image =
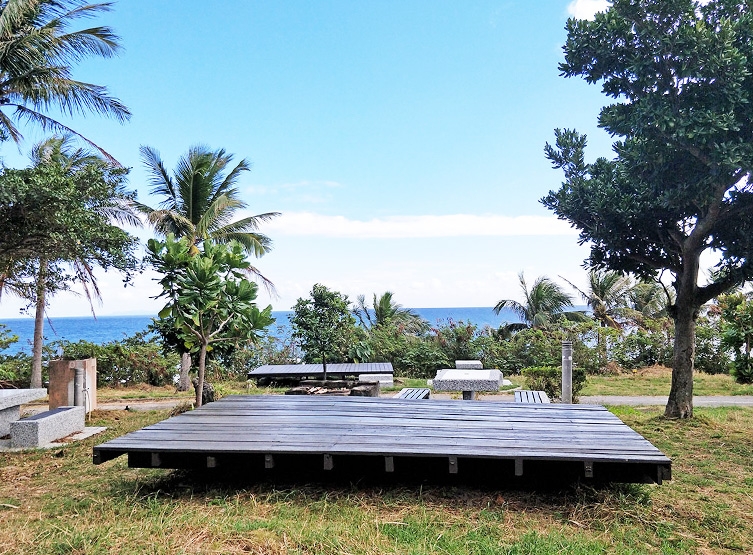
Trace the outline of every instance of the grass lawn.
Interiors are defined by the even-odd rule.
[[[613,411],[674,459],[673,480],[661,486],[624,486],[595,490],[583,486],[560,492],[485,491],[449,486],[358,487],[310,485],[278,486],[268,484],[212,482],[182,472],[127,468],[124,456],[97,467],[91,464],[92,445],[165,418],[166,412],[96,411],[92,424],[109,426],[104,435],[58,449],[0,454],[0,554],[183,553],[404,553],[543,554],[660,553],[664,554],[753,553],[753,442],[753,410],[741,408],[698,409],[692,421],[671,421],[661,418],[661,408],[641,410],[619,407]]]
[[[669,395],[671,379],[671,368],[657,366],[611,376],[589,376],[581,395]],[[744,385],[736,383],[730,375],[715,374],[717,375],[694,372],[694,395],[753,395],[753,385]]]

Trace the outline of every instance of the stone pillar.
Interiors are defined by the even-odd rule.
[[[572,341],[562,341],[562,390],[561,399],[562,403],[572,404]]]

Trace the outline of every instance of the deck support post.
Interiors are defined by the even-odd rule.
[[[593,478],[594,476],[593,463],[592,461],[584,461],[584,469],[585,477],[588,478]]]
[[[326,454],[326,452],[323,456],[324,462],[324,470],[332,470],[333,468],[333,458],[331,454]]]
[[[394,467],[394,458],[391,456],[385,456],[385,472],[390,473],[394,472],[395,468]]]
[[[212,456],[207,456],[206,459],[206,467],[209,468],[216,468],[217,466],[217,462],[216,457]]]
[[[458,474],[458,461],[456,456],[450,456],[449,459],[449,473],[452,474]]]
[[[264,463],[265,469],[270,469],[274,468],[275,464],[273,455],[271,454],[265,454],[264,457]]]
[[[462,395],[463,400],[476,400],[477,398],[477,392],[475,391],[464,391],[463,390]]]
[[[522,476],[523,474],[523,459],[519,458],[516,458],[514,462],[515,472],[515,476]]]
[[[155,452],[151,453],[151,466],[153,467],[157,467],[161,466],[162,462],[161,457],[159,453],[153,453]]]

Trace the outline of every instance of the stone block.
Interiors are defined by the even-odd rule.
[[[370,383],[377,382],[383,387],[392,387],[394,384],[393,378],[393,374],[386,374],[360,374],[358,377],[359,382],[365,382]]]
[[[11,447],[18,448],[33,448],[41,446],[84,429],[85,425],[85,407],[66,406],[54,409],[10,423]]]
[[[502,378],[502,374],[499,370],[493,369],[478,370],[464,369],[444,369],[438,371],[436,376],[433,380],[433,388],[438,391],[498,391]]]
[[[378,381],[368,383],[361,383],[350,390],[350,396],[380,397],[380,382]]]
[[[455,360],[455,369],[483,369],[483,365],[481,361],[477,360]]]

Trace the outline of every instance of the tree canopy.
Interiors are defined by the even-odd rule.
[[[354,329],[355,321],[349,309],[348,297],[336,291],[332,291],[322,284],[314,284],[309,299],[299,298],[293,308],[294,313],[290,318],[293,330],[293,337],[301,342],[301,346],[310,362],[318,358],[323,364],[324,377],[326,380],[326,367],[327,361],[338,361],[348,354],[348,341],[352,336]]]
[[[556,130],[556,146],[546,145],[546,156],[566,175],[563,185],[541,201],[560,218],[570,221],[580,232],[580,241],[592,247],[588,263],[592,268],[622,271],[653,279],[668,271],[672,276],[676,299],[669,311],[675,322],[673,377],[666,416],[692,417],[692,380],[696,316],[702,304],[753,275],[750,256],[753,245],[753,189],[749,181],[753,158],[753,17],[747,1],[715,0],[702,4],[688,0],[614,0],[610,8],[590,21],[569,19],[561,73],[567,77],[580,76],[590,83],[601,83],[603,92],[617,101],[601,109],[598,125],[619,138],[614,144],[615,158],[585,162],[586,137],[573,130]],[[710,248],[721,258],[712,282],[699,285],[700,255]]]

